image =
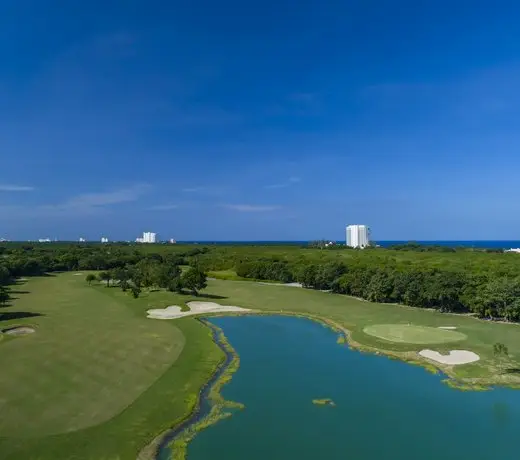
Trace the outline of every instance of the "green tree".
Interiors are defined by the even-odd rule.
[[[184,272],[181,278],[183,286],[190,290],[193,294],[193,295],[197,296],[199,291],[207,286],[207,277],[206,273],[197,267],[191,267],[185,272]]]
[[[378,270],[371,279],[367,287],[367,300],[374,302],[380,302],[382,303],[390,301],[393,290],[393,279],[390,274],[383,270]]]
[[[136,285],[130,287],[132,295],[136,300],[138,298],[141,292],[141,288],[138,286],[134,286]]]
[[[493,354],[497,357],[509,356],[509,352],[507,346],[502,343],[498,342],[493,345]]]
[[[493,279],[478,289],[478,294],[476,303],[474,307],[477,314],[482,317],[489,317],[492,319],[501,317],[509,321],[517,321],[520,317],[520,303],[518,300],[520,296],[520,282],[516,279],[502,277]]]
[[[498,363],[500,367],[504,367],[506,366],[508,361],[509,353],[507,346],[502,343],[498,342],[493,345],[493,353],[498,362]]]
[[[1,305],[5,305],[9,300],[10,299],[9,290],[4,286],[0,286],[0,303]]]
[[[175,280],[179,280],[181,275],[181,271],[179,267],[175,265],[166,264],[162,264],[156,271],[156,278],[155,282],[158,287],[165,288],[169,289],[171,284]]]
[[[110,273],[106,271],[103,271],[99,273],[98,277],[100,281],[105,281],[108,288],[110,285],[111,275]]]
[[[180,276],[171,279],[168,284],[167,289],[172,292],[182,293],[183,289],[183,284],[182,280]]]
[[[94,281],[98,278],[93,274],[91,273],[87,275],[85,279],[88,284],[91,285],[93,281]]]
[[[8,268],[4,266],[0,266],[0,286],[4,286],[8,284],[10,280],[10,272]]]
[[[112,275],[113,279],[118,281],[119,282],[119,286],[125,293],[127,289],[128,289],[130,285],[129,284],[130,274],[128,270],[124,268],[116,268],[118,269],[114,269]]]
[[[308,288],[314,288],[317,283],[318,270],[318,266],[314,264],[309,264],[300,268],[300,269],[297,275],[297,281],[301,283],[303,287]]]

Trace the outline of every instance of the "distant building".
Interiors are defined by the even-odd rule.
[[[80,237],[79,240],[79,242],[85,242],[86,241],[85,238]]]
[[[50,238],[42,238],[38,239],[38,242],[41,243],[51,242]]]
[[[169,240],[170,245],[171,244],[176,244],[176,240],[172,238]]]
[[[509,252],[520,253],[520,248],[510,248],[512,249],[505,250],[505,252]]]
[[[346,245],[355,248],[363,248],[369,245],[370,242],[369,239],[370,230],[368,226],[364,225],[350,225],[346,227]]]
[[[157,239],[157,234],[153,232],[143,232],[143,236],[141,237],[136,238],[136,242],[139,243],[156,243]]]
[[[106,237],[101,237],[101,243],[108,243],[109,241],[110,240]]]

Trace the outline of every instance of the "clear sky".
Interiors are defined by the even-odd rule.
[[[520,239],[520,1],[319,0],[123,1],[5,0],[0,5],[0,237],[23,239],[43,237],[132,239],[145,230],[181,240],[277,240],[343,238],[346,223],[370,224],[374,239]]]

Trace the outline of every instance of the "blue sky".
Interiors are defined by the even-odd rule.
[[[343,238],[346,223],[370,224],[374,239],[520,239],[520,3],[511,1],[359,1],[325,2],[316,0],[288,1],[109,1],[69,2],[45,0],[19,0],[0,3],[0,237],[23,239],[43,237],[132,239],[145,229],[182,240],[263,240]]]

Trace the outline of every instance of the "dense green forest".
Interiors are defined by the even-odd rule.
[[[326,290],[383,303],[398,303],[416,307],[437,309],[444,312],[473,313],[483,318],[520,321],[520,255],[467,249],[423,248],[418,245],[405,245],[391,249],[373,248],[362,250],[270,245],[247,246],[197,245],[51,244],[6,243],[0,246],[0,304],[9,301],[8,284],[18,276],[40,276],[51,272],[91,270],[101,271],[100,276],[106,283],[116,279],[121,288],[138,297],[141,288],[154,286],[180,292],[185,288],[194,293],[205,286],[205,271],[234,270],[239,278],[287,282],[300,282],[305,288]],[[181,273],[179,266],[189,266],[193,268]]]

